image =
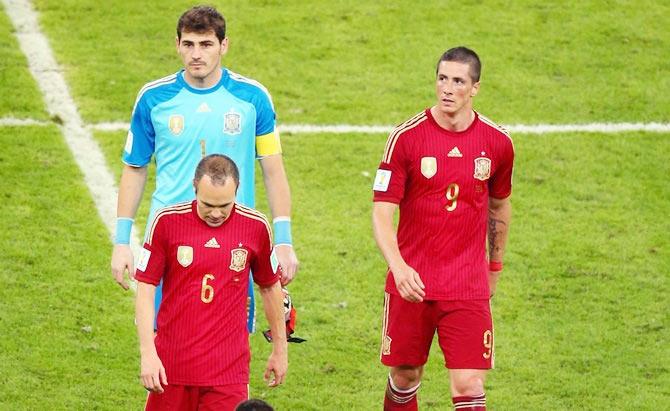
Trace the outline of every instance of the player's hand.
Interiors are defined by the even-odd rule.
[[[299,262],[292,246],[285,244],[280,244],[275,246],[275,252],[279,263],[281,267],[281,282],[282,286],[289,284],[295,276],[299,267]]]
[[[159,393],[165,392],[163,386],[167,386],[168,383],[164,367],[158,355],[155,353],[141,355],[141,365],[140,382],[148,391]]]
[[[405,265],[398,268],[391,268],[397,289],[402,298],[410,302],[422,302],[425,295],[425,287],[418,273],[411,267],[405,264]]]
[[[111,261],[111,268],[112,274],[115,280],[120,286],[126,290],[129,288],[129,284],[125,279],[125,272],[128,271],[128,276],[130,279],[134,279],[134,260],[132,251],[129,245],[123,244],[114,245]]]
[[[280,385],[284,382],[288,367],[288,356],[287,351],[286,349],[281,353],[277,353],[273,350],[268,360],[264,374],[264,379],[268,384],[269,387],[275,387]]]

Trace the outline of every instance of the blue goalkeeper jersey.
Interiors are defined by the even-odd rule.
[[[226,155],[233,159],[240,171],[240,184],[237,195],[237,202],[253,208],[255,204],[255,158],[281,153],[281,148],[276,130],[275,111],[268,91],[258,82],[241,76],[223,68],[221,80],[214,87],[206,89],[193,88],[184,80],[182,71],[147,84],[140,90],[133,110],[131,122],[123,154],[123,162],[131,166],[146,167],[154,154],[156,163],[156,188],[152,196],[149,224],[158,209],[180,202],[189,201],[195,198],[192,182],[196,166],[204,155],[217,153]]]

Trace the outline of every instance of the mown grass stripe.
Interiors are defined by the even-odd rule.
[[[59,126],[67,144],[84,176],[85,182],[91,193],[100,217],[105,224],[111,237],[115,229],[117,189],[114,180],[99,146],[92,136],[91,130],[84,124],[69,90],[61,69],[54,57],[48,41],[41,31],[37,14],[29,0],[3,0],[6,12],[15,28],[15,33],[21,49],[27,58],[29,69],[43,95],[50,115]],[[139,246],[137,233],[133,230],[132,243],[136,250]]]

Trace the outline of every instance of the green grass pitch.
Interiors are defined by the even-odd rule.
[[[450,46],[466,44],[478,51],[484,63],[482,87],[474,107],[501,124],[670,121],[669,5],[658,2],[589,1],[560,3],[511,2],[327,2],[277,1],[243,2],[214,3],[228,18],[231,47],[224,64],[265,84],[273,95],[280,124],[397,124],[432,103],[434,64],[440,53]],[[670,224],[667,219],[670,195],[669,133],[569,134],[513,135],[517,157],[514,181],[512,228],[503,275],[493,305],[496,334],[496,369],[489,375],[487,395],[490,410],[663,409],[670,402]],[[134,410],[142,407],[146,393],[138,382],[139,359],[133,320],[132,294],[117,287],[109,274],[110,238],[56,125],[44,127],[0,127],[0,249],[0,410]],[[283,144],[294,204],[294,238],[302,269],[291,288],[298,311],[298,332],[310,341],[290,347],[290,371],[284,387],[268,390],[260,378],[270,347],[259,334],[252,336],[251,393],[284,410],[380,409],[386,374],[378,359],[385,266],[370,232],[371,183],[387,137],[380,134],[283,134]],[[41,21],[85,122],[128,121],[136,93],[144,83],[177,70],[180,63],[174,51],[174,24],[189,2],[97,2],[77,0],[35,0]],[[28,70],[4,10],[0,10],[0,117],[49,119],[40,93]],[[444,410],[451,406],[448,383],[439,350],[433,349],[420,393],[421,409]],[[95,132],[111,168],[118,175],[125,132]],[[258,185],[260,210],[267,210],[262,184]],[[147,192],[137,225],[145,224]]]

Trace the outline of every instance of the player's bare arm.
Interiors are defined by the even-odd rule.
[[[491,197],[489,199],[488,224],[488,229],[487,233],[488,243],[489,261],[502,263],[506,246],[511,218],[511,202],[509,197],[502,199],[498,199]],[[494,269],[489,271],[489,284],[491,296],[495,294],[498,278],[503,267],[498,270]]]
[[[266,317],[271,328],[273,349],[269,357],[264,375],[264,379],[268,382],[268,386],[273,387],[280,385],[284,382],[288,367],[288,353],[282,291],[278,281],[271,286],[265,287],[260,287],[260,292],[263,302]]]
[[[119,189],[117,208],[117,217],[124,218],[134,219],[142,196],[147,178],[147,167],[133,167],[125,164],[122,174]],[[125,279],[125,274],[127,271],[129,279],[134,277],[134,261],[132,251],[129,244],[115,244],[113,250],[111,261],[111,268],[112,274],[116,282],[123,288],[127,290],[129,287],[128,283]]]
[[[290,217],[291,213],[291,204],[290,189],[285,171],[281,154],[276,154],[261,158],[260,163],[263,175],[268,201],[273,219],[284,217]],[[286,244],[276,244],[275,250],[279,263],[282,269],[281,280],[282,285],[287,285],[294,279],[299,267],[299,262],[292,245]]]
[[[421,302],[425,296],[424,285],[418,273],[411,267],[407,264],[400,253],[397,241],[397,234],[393,220],[395,213],[398,208],[397,204],[386,202],[374,202],[373,209],[373,229],[376,242],[393,274],[397,289],[403,299],[413,302]]]
[[[154,341],[154,302],[156,286],[142,282],[138,282],[136,301],[136,318],[140,349],[141,359],[140,382],[147,390],[160,393],[164,391],[163,386],[168,384],[166,373],[162,363],[157,353]]]

